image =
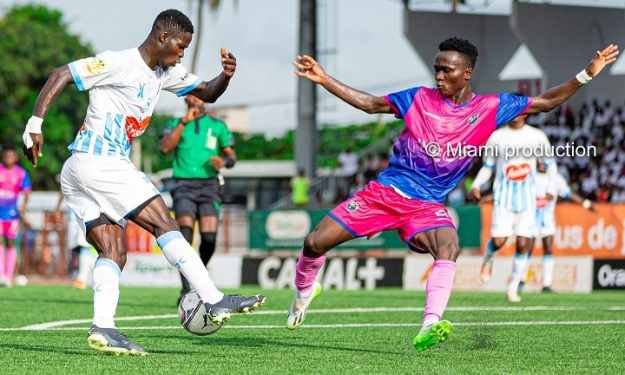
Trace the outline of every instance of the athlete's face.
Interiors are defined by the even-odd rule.
[[[17,163],[18,157],[17,153],[13,150],[7,150],[3,152],[2,153],[2,162],[7,169],[11,168]]]
[[[435,77],[437,88],[443,97],[450,98],[466,87],[472,75],[472,69],[467,62],[463,55],[455,51],[441,51],[436,56],[434,65]]]
[[[161,40],[163,47],[159,60],[159,64],[164,70],[174,66],[179,63],[184,56],[185,49],[190,45],[192,38],[192,33],[185,33],[178,37],[173,37],[170,35],[165,33],[161,35]]]

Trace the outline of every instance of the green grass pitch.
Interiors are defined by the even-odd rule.
[[[290,290],[261,290],[247,286],[235,291],[245,294],[265,293],[268,302],[254,314],[233,317],[228,324],[214,335],[202,337],[194,336],[183,330],[178,322],[175,304],[178,289],[122,288],[117,314],[117,327],[132,339],[150,351],[149,357],[117,357],[101,354],[87,347],[86,336],[92,313],[91,290],[72,290],[66,286],[31,285],[0,290],[0,371],[4,374],[321,374],[529,374],[623,373],[625,366],[625,293],[621,291],[586,294],[524,294],[522,303],[508,304],[503,293],[453,292],[445,317],[455,325],[449,341],[423,352],[414,351],[412,340],[420,328],[425,293],[382,288],[374,291],[347,291],[325,290],[313,303],[303,326],[292,332],[285,328],[286,316],[293,294]]]

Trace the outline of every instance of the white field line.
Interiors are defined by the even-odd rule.
[[[597,320],[595,321],[519,321],[497,322],[467,322],[453,323],[454,326],[521,326],[544,325],[570,325],[625,324],[625,320]],[[385,327],[395,328],[416,327],[421,327],[421,324],[415,323],[371,323],[359,324],[332,324],[302,325],[301,328],[311,329],[320,328],[362,328]],[[144,327],[118,327],[122,331],[134,330],[177,330],[182,329],[182,326],[148,326]],[[225,329],[285,329],[285,325],[245,325],[243,326],[224,326]],[[53,331],[82,331],[88,329],[85,327],[63,327],[61,328],[51,328],[46,330]],[[27,329],[27,326],[22,328],[0,328],[0,331],[40,331],[40,329]]]
[[[572,306],[568,307],[564,306],[538,306],[516,307],[477,307],[450,307],[445,311],[551,311],[625,311],[625,306],[596,307]],[[420,312],[424,310],[423,308],[404,307],[406,308],[377,307],[377,308],[324,309],[310,309],[307,314],[334,314],[357,313],[394,312]],[[68,320],[44,323],[26,326],[19,328],[0,328],[0,331],[11,330],[45,330],[68,325],[92,323],[92,319],[80,319],[76,320]],[[157,315],[118,317],[115,321],[127,321],[144,320],[165,319],[178,318],[177,314],[167,314],[165,315]],[[286,310],[262,310],[254,313],[254,315],[281,315],[286,314]],[[464,323],[455,323],[458,325]],[[238,326],[231,328],[240,328]]]

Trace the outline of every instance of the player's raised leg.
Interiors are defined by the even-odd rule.
[[[349,232],[334,219],[330,216],[326,216],[310,234],[305,239],[303,248],[296,266],[295,286],[296,288],[295,296],[287,314],[287,328],[293,330],[300,326],[304,321],[306,314],[308,308],[313,299],[317,297],[321,292],[321,285],[315,281],[319,270],[323,264],[326,258],[325,253],[334,247],[348,240],[355,238],[355,236]]]
[[[411,242],[411,245],[428,251],[433,255],[435,260],[426,285],[426,297],[424,317],[422,328],[412,342],[416,350],[423,351],[434,345],[446,341],[451,333],[452,327],[450,322],[442,318],[451,294],[456,268],[456,260],[460,251],[457,234],[454,227],[441,227],[421,234]]]

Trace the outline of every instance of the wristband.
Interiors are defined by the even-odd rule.
[[[41,130],[43,119],[39,117],[35,116],[31,116],[26,125],[25,130],[23,134],[23,142],[27,149],[31,148],[34,144],[31,137],[29,133],[41,134]]]
[[[591,206],[591,201],[587,199],[585,199],[582,204],[582,205],[585,209],[589,209]]]
[[[185,126],[189,123],[188,122],[184,122],[183,119],[180,119],[179,122],[179,124],[183,124],[181,125]]]
[[[231,168],[233,167],[235,163],[234,160],[231,159],[227,157],[224,157],[223,159],[225,163],[226,168]]]
[[[587,83],[591,81],[593,77],[592,77],[587,73],[586,69],[583,69],[582,71],[578,73],[575,77],[578,81],[582,85]]]

